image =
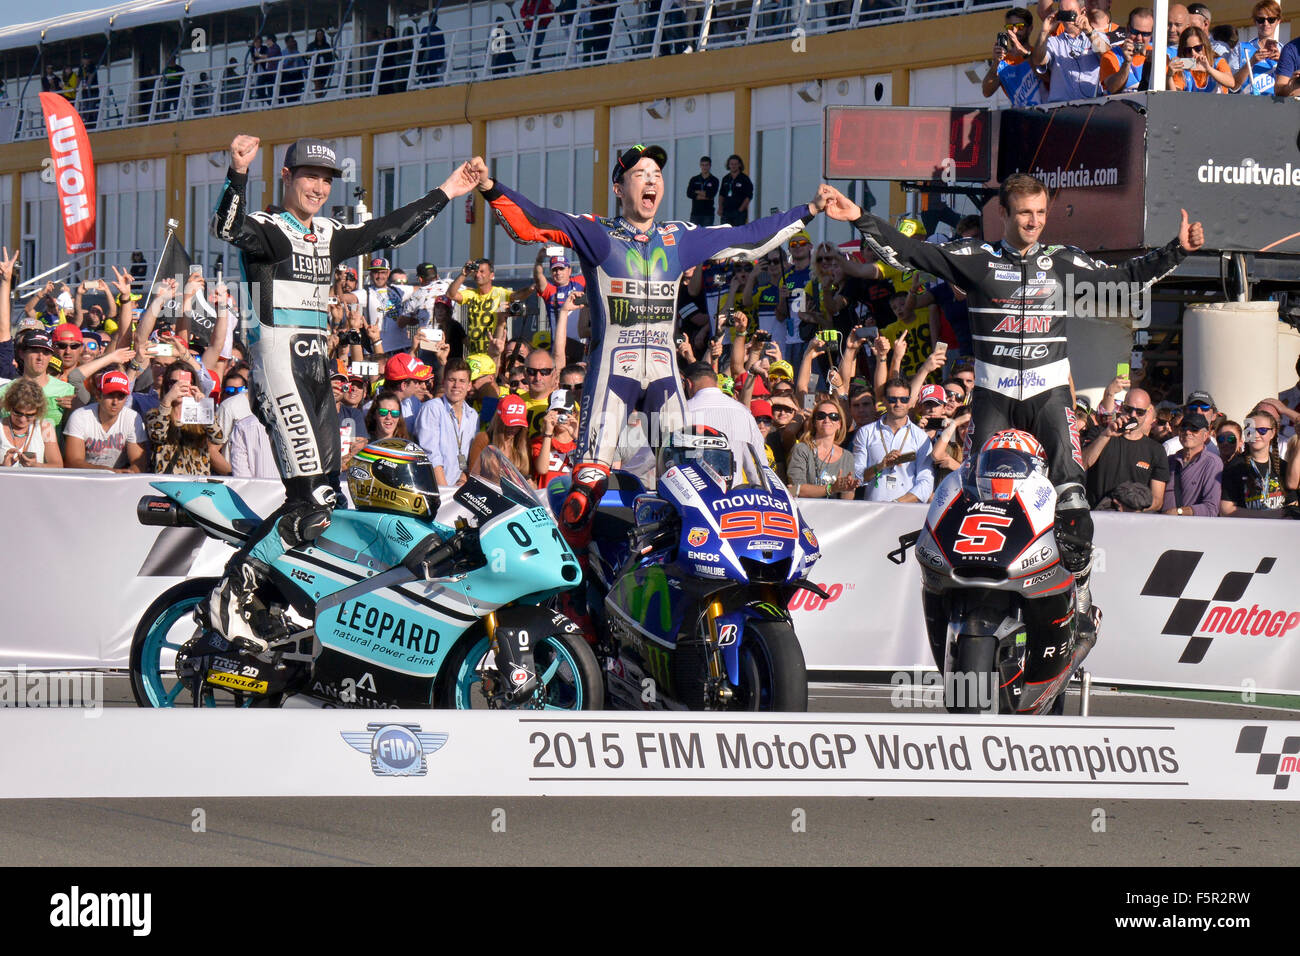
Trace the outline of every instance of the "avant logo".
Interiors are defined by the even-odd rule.
[[[1257,754],[1258,758],[1255,775],[1270,775],[1274,777],[1273,790],[1283,790],[1288,789],[1291,777],[1300,772],[1300,736],[1287,736],[1284,740],[1280,752],[1265,752],[1265,741],[1268,730],[1267,726],[1249,725],[1242,727],[1235,751],[1239,754]]]
[[[1224,574],[1211,599],[1186,598],[1183,594],[1205,552],[1169,550],[1160,555],[1141,591],[1142,596],[1173,598],[1177,600],[1162,630],[1162,634],[1189,638],[1178,662],[1196,664],[1203,660],[1215,636],[1224,635],[1272,638],[1283,637],[1300,625],[1300,611],[1287,609],[1280,610],[1247,603],[1244,594],[1256,576],[1268,574],[1276,562],[1276,557],[1262,557],[1254,571],[1231,571]]]

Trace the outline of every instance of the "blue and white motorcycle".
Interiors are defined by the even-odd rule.
[[[743,445],[738,469],[727,439],[709,427],[671,435],[652,472],[615,471],[594,517],[587,582],[587,603],[598,638],[596,652],[603,669],[609,706],[630,709],[806,711],[807,669],[788,609],[792,594],[801,589],[828,596],[805,576],[820,556],[816,535],[800,515],[790,495],[757,449]],[[567,477],[554,480],[547,489],[554,508],[559,508],[568,492]]]
[[[312,543],[283,554],[257,591],[250,623],[270,648],[258,654],[197,626],[193,612],[218,583],[214,578],[190,579],[171,588],[151,603],[136,628],[129,661],[133,693],[140,706],[279,706],[290,700],[316,706],[368,708],[474,708],[601,709],[604,702],[598,662],[577,624],[543,605],[580,581],[580,567],[534,487],[497,451],[490,447],[454,498],[468,516],[445,525],[432,517],[439,510],[436,485],[423,488],[429,504],[421,517],[385,510],[336,510],[328,529]],[[206,480],[153,482],[160,495],[141,498],[138,520],[147,525],[198,527],[211,536],[238,547],[263,521],[224,482]],[[421,452],[403,464],[399,440],[369,444],[360,454],[404,467],[428,468]]]

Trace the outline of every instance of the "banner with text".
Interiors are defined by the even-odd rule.
[[[82,121],[74,106],[59,93],[41,92],[39,97],[46,125],[68,254],[79,254],[93,251],[96,247],[96,175],[89,139]]]
[[[6,715],[8,733],[0,736],[0,762],[23,771],[0,776],[0,798],[369,796],[890,796],[1295,801],[1300,795],[1292,722],[1043,718],[1034,721],[918,716],[830,720],[823,715],[784,715],[779,725],[737,714],[628,716],[399,711],[380,714],[346,710],[222,711],[183,709],[166,713],[110,708],[94,719],[66,710],[18,710]],[[228,751],[231,740],[239,740],[239,760],[213,759]]]

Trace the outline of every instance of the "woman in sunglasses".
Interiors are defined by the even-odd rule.
[[[1206,33],[1198,27],[1188,27],[1181,33],[1178,44],[1178,57],[1170,61],[1168,65],[1170,90],[1207,93],[1228,93],[1236,87],[1236,82],[1229,68],[1227,61],[1214,55],[1209,39]]]
[[[1278,451],[1278,421],[1268,412],[1257,408],[1243,423],[1244,452],[1225,465],[1223,470],[1220,515],[1253,518],[1284,517],[1284,467]]]
[[[1281,7],[1275,0],[1258,0],[1253,9],[1253,21],[1256,28],[1256,36],[1242,39],[1233,52],[1233,64],[1236,68],[1234,78],[1237,90],[1254,95],[1272,95],[1275,91],[1275,74],[1282,48],[1277,36],[1281,18]],[[1286,80],[1291,82],[1291,77],[1287,75]]]
[[[4,418],[0,429],[0,467],[29,467],[62,468],[63,463],[53,424],[47,415],[46,397],[38,384],[28,379],[18,379],[6,390],[3,397]]]
[[[378,394],[371,406],[365,420],[366,429],[372,441],[384,438],[393,438],[410,439],[401,412],[401,403],[395,392],[386,388]]]
[[[1216,435],[1216,446],[1225,467],[1235,458],[1242,453],[1242,430],[1241,425],[1228,419],[1220,425]]]
[[[851,499],[858,483],[855,473],[852,455],[839,446],[847,432],[848,414],[838,399],[827,395],[821,395],[806,423],[799,441],[791,451],[787,464],[787,475],[789,486],[796,497],[810,497]]]

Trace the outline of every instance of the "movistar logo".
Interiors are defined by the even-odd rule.
[[[666,251],[662,248],[655,248],[650,255],[648,265],[646,260],[637,249],[629,248],[626,253],[626,264],[629,272],[650,277],[653,273],[654,268],[657,264],[665,274],[668,266]]]

